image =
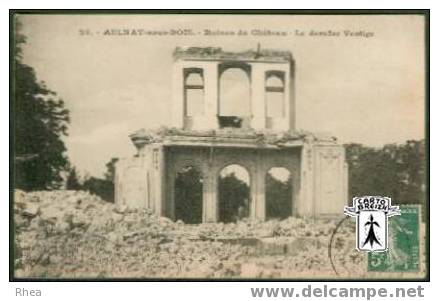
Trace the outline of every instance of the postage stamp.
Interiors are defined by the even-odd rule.
[[[419,206],[415,205],[400,205],[401,215],[396,216],[389,221],[389,243],[388,252],[374,253],[369,253],[367,266],[368,271],[389,272],[402,272],[419,271],[420,259],[420,251],[419,244],[420,240],[419,235],[419,229],[420,213]]]

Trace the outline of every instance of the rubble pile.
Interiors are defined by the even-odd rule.
[[[310,221],[294,218],[278,221],[256,222],[242,221],[235,224],[211,223],[196,225],[187,225],[180,221],[174,222],[167,218],[155,216],[149,210],[118,207],[86,192],[78,191],[24,192],[16,190],[14,203],[15,233],[15,264],[17,277],[78,278],[130,277],[149,278],[184,278],[188,277],[203,278],[267,278],[278,277],[293,278],[311,276],[330,277],[335,275],[333,264],[339,275],[351,275],[360,276],[364,272],[365,258],[355,250],[354,224],[347,220],[334,234],[337,221]],[[329,246],[332,254],[332,265],[328,255]],[[332,236],[334,241],[330,248],[329,243]]]

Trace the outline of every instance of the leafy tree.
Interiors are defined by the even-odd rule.
[[[25,37],[20,32],[21,24],[17,19],[14,38],[13,85],[13,119],[15,167],[15,187],[26,190],[49,189],[60,187],[62,180],[62,172],[66,171],[68,166],[68,160],[65,154],[66,148],[62,138],[67,135],[67,127],[70,121],[68,112],[63,101],[57,97],[56,93],[47,88],[44,82],[38,81],[34,69],[22,62],[22,48],[26,41]]]
[[[105,179],[110,181],[114,183],[115,173],[115,165],[118,161],[120,159],[116,158],[111,158],[111,160],[110,161],[106,163],[106,166],[107,170],[104,176],[105,176]]]
[[[175,206],[176,220],[181,220],[186,223],[202,223],[202,197],[203,190],[202,175],[196,168],[190,167],[186,167],[185,169],[177,173],[175,181]]]
[[[406,142],[406,144],[400,147],[398,155],[399,169],[399,176],[403,185],[401,193],[402,197],[405,202],[415,202],[417,199],[421,204],[425,203],[426,189],[426,175],[425,140],[418,141],[410,140]]]
[[[267,218],[278,218],[282,219],[291,216],[292,212],[292,187],[291,183],[292,181],[291,176],[284,182],[274,177],[269,173],[267,173],[266,178],[266,214]]]
[[[69,190],[79,190],[83,187],[82,186],[79,181],[79,178],[77,173],[76,168],[73,167],[70,171],[67,177],[66,182],[66,188]]]
[[[349,185],[350,199],[355,196],[366,195],[377,195],[388,196],[395,200],[396,203],[403,204],[425,204],[425,171],[426,167],[425,154],[425,144],[424,140],[419,141],[409,140],[404,145],[388,144],[381,148],[376,148],[366,147],[360,144],[351,144],[345,145],[346,149],[346,159],[349,165]]]
[[[94,177],[90,177],[86,179],[85,180],[82,186],[82,189],[87,191],[98,196],[102,199],[109,202],[114,202],[114,186],[112,182],[107,180]]]
[[[235,173],[231,173],[227,175],[219,178],[219,214],[220,221],[226,222],[235,222],[239,214],[240,208],[242,208],[245,214],[248,215],[250,202],[250,189],[248,184],[236,177]]]
[[[114,202],[114,185],[115,165],[119,158],[112,158],[106,165],[107,170],[104,176],[104,179],[95,177],[86,176],[86,177],[82,185],[79,185],[78,190],[80,189],[85,190],[93,194],[97,195],[104,200],[110,202]],[[73,179],[76,176],[76,172],[74,168],[69,175],[68,179],[69,181],[70,175]],[[72,172],[75,172],[75,174],[72,175]]]

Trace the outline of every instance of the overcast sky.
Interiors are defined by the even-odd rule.
[[[387,143],[403,143],[408,139],[420,139],[424,137],[424,25],[422,17],[416,16],[186,16],[147,15],[115,16],[72,15],[52,16],[25,15],[21,17],[27,41],[24,56],[25,62],[35,68],[38,79],[42,80],[64,100],[71,113],[70,135],[66,140],[69,158],[80,171],[100,176],[105,170],[105,163],[112,157],[124,157],[133,155],[135,150],[127,135],[141,128],[155,127],[170,124],[172,52],[176,46],[214,46],[233,51],[254,50],[259,42],[262,48],[291,50],[296,62],[296,78],[297,128],[317,132],[329,132],[338,137],[341,142],[356,142],[372,146],[380,146]],[[238,30],[266,29],[285,32],[303,31],[307,34],[301,37],[290,34],[285,37],[248,35],[244,37],[230,36],[107,36],[102,34],[108,29],[126,29],[164,30],[189,28],[198,33],[205,29]],[[311,31],[341,31],[339,37],[317,37],[307,35]],[[373,37],[344,37],[344,30],[373,32]],[[90,36],[80,35],[78,31],[88,29],[94,34]]]

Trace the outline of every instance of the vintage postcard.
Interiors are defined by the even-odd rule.
[[[11,222],[13,262],[11,267],[14,279],[60,280],[119,279],[255,280],[264,279],[426,280],[429,276],[428,135],[428,108],[427,89],[428,19],[425,12],[399,13],[324,12],[226,13],[207,12],[191,13],[140,11],[100,12],[15,11],[12,17],[11,48],[12,176]]]

